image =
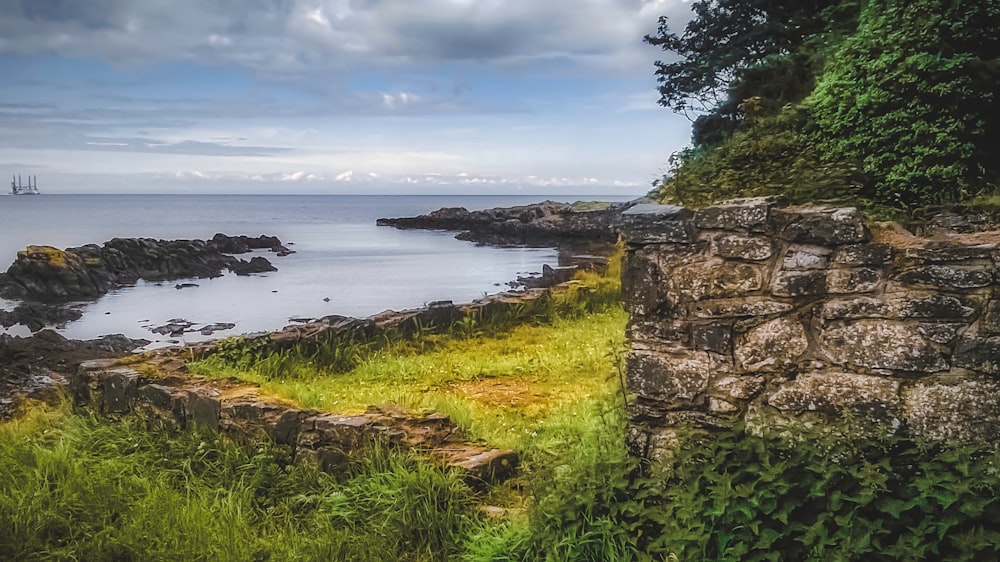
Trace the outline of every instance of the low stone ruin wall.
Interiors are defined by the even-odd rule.
[[[678,424],[713,426],[743,417],[750,429],[847,417],[876,432],[901,432],[931,441],[964,442],[993,441],[1000,430],[1000,231],[918,239],[893,223],[866,224],[855,208],[790,207],[771,197],[731,201],[697,211],[671,206],[642,204],[624,213],[622,231],[628,245],[623,274],[623,294],[630,315],[627,372],[633,445],[643,454],[655,456],[669,446]]]
[[[150,376],[112,359],[85,361],[71,378],[70,388],[75,404],[111,417],[136,416],[178,430],[199,429],[223,433],[242,441],[270,440],[285,450],[294,462],[330,472],[340,469],[351,459],[366,454],[375,444],[413,448],[462,473],[470,484],[492,483],[510,477],[518,462],[517,454],[511,450],[490,448],[465,440],[461,432],[446,416],[439,414],[414,416],[392,407],[371,407],[364,414],[338,415],[297,408],[272,397],[262,396],[256,387],[231,380],[213,380],[187,375]]]

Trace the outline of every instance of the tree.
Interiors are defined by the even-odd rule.
[[[812,88],[816,58],[814,54],[823,44],[820,38],[834,29],[852,29],[856,18],[858,0],[699,0],[692,3],[693,16],[680,36],[672,32],[666,17],[660,17],[657,35],[646,35],[645,41],[672,54],[673,62],[656,61],[656,73],[661,105],[677,111],[693,110],[706,113],[695,122],[693,137],[695,145],[715,143],[734,128],[738,115],[738,105],[746,98],[761,95],[765,108],[773,111],[788,102],[801,100]],[[806,44],[813,44],[814,49],[802,49]]]

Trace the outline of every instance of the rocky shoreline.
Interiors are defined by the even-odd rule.
[[[537,204],[472,211],[462,208],[443,208],[425,215],[415,217],[381,218],[376,221],[378,225],[406,229],[443,230],[460,232],[455,238],[493,246],[561,247],[577,244],[614,244],[617,240],[622,213],[640,201],[633,201],[622,203],[592,202],[563,203],[551,201],[545,201]]]
[[[275,236],[229,236],[221,233],[208,240],[161,240],[146,238],[116,238],[101,244],[90,244],[63,250],[49,246],[31,246],[19,252],[14,262],[5,273],[0,273],[0,297],[20,302],[12,311],[0,310],[0,323],[5,329],[20,323],[35,333],[47,325],[66,323],[80,318],[81,313],[70,306],[74,302],[94,300],[115,289],[134,284],[140,280],[157,281],[220,277],[225,269],[239,275],[276,271],[276,267],[263,255],[242,259],[234,256],[264,249],[282,257],[294,253]],[[186,283],[177,285],[178,289],[195,285]]]

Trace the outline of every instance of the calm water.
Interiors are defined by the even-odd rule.
[[[14,260],[17,251],[32,243],[62,248],[106,241],[114,237],[209,238],[218,232],[233,235],[276,235],[298,253],[282,258],[263,252],[280,271],[242,278],[228,273],[221,278],[189,280],[199,287],[177,290],[177,282],[143,283],[110,293],[97,301],[80,305],[84,318],[59,329],[66,337],[87,339],[116,332],[165,344],[172,339],[154,334],[149,329],[179,317],[200,325],[223,322],[236,323],[235,329],[215,333],[215,337],[282,328],[293,318],[316,318],[331,314],[363,317],[388,309],[413,308],[438,299],[465,302],[503,289],[502,284],[524,273],[538,272],[545,263],[556,265],[555,251],[544,249],[496,249],[455,240],[452,233],[398,230],[374,225],[377,217],[420,215],[447,205],[477,209],[539,202],[545,196],[336,196],[44,195],[37,197],[0,196],[0,268],[5,269]],[[173,341],[193,341],[206,338],[196,333]],[[27,334],[23,328],[12,328],[9,333]],[[0,301],[0,308],[12,308],[12,303]]]

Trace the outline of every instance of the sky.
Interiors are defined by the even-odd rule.
[[[688,0],[0,0],[0,172],[36,176],[43,193],[118,193],[581,194],[642,195],[664,171],[669,156],[689,143],[690,121],[657,105],[654,62],[664,54],[641,40],[656,31],[658,17],[667,16],[672,29],[681,30],[689,17]]]

